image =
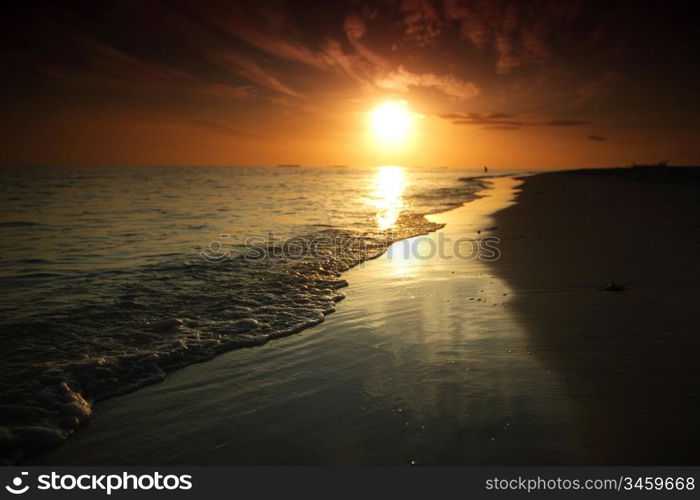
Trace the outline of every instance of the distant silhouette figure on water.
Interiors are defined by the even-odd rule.
[[[482,167],[484,168],[484,173],[487,173],[488,171],[488,167],[486,166]]]

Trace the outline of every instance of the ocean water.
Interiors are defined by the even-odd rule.
[[[382,254],[389,243],[440,228],[422,216],[447,210],[475,198],[487,181],[474,178],[479,172],[459,169],[382,167],[373,168],[185,167],[7,167],[0,171],[0,276],[3,292],[0,298],[0,355],[4,369],[0,379],[0,454],[11,459],[65,439],[91,416],[91,403],[162,380],[170,370],[210,359],[222,351],[261,344],[322,322],[343,297],[343,271]]]

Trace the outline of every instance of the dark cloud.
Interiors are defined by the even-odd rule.
[[[441,34],[445,24],[445,20],[438,9],[438,5],[428,0],[401,0],[401,11],[403,15],[402,21],[405,27],[404,36],[404,40],[408,40],[422,47],[427,47],[433,45],[437,37]]]
[[[519,67],[529,64],[543,64],[552,57],[560,34],[571,29],[583,7],[585,2],[573,0],[565,3],[554,1],[514,2],[499,2],[446,0],[445,5],[445,13],[448,18],[459,23],[459,32],[462,38],[468,41],[480,51],[491,50],[496,53],[495,68],[498,74],[507,74]]]
[[[525,127],[538,127],[543,126],[558,127],[586,125],[589,122],[576,120],[544,120],[541,118],[528,118],[518,119],[513,115],[505,113],[452,113],[439,115],[442,118],[450,121],[456,125],[481,125],[485,128],[491,129],[512,130]]]
[[[236,87],[252,84],[265,91],[299,97],[314,90],[314,71],[335,73],[358,84],[399,91],[423,88],[465,100],[479,95],[482,85],[518,71],[551,70],[552,66],[566,66],[568,57],[590,54],[591,60],[570,59],[572,64],[587,68],[600,58],[601,44],[621,37],[644,21],[639,15],[616,27],[619,33],[609,31],[610,19],[619,19],[625,4],[600,9],[600,5],[580,0],[569,1],[497,2],[481,0],[402,0],[398,2],[370,2],[358,7],[354,2],[309,3],[276,1],[271,3],[214,0],[193,4],[184,1],[162,2],[124,1],[111,6],[97,2],[26,2],[12,8],[6,18],[4,60],[11,64],[59,78],[66,84],[72,80],[90,84],[119,83],[140,91],[145,81],[190,91],[198,84]],[[580,104],[613,85],[620,77],[620,69],[604,68],[598,77],[590,78],[572,89],[572,98]],[[680,21],[666,12],[653,29],[667,31]]]
[[[492,130],[516,130],[520,129],[521,125],[495,124],[493,125],[486,125],[482,128]]]
[[[577,126],[586,125],[590,123],[588,121],[576,120],[558,119],[556,120],[550,120],[544,123],[543,125],[555,127],[564,127]]]

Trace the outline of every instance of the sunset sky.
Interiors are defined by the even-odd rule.
[[[2,15],[2,163],[100,164],[274,165],[278,163],[372,165],[386,164],[502,168],[568,168],[666,160],[673,164],[700,164],[699,101],[700,76],[698,15],[693,3],[645,2],[403,0],[394,2],[219,1],[17,2]],[[372,126],[372,112],[389,101],[410,115],[410,130],[400,141],[382,141]]]

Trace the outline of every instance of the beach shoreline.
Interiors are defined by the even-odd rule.
[[[517,181],[500,177],[484,196],[448,212],[427,216],[434,223],[446,225],[438,232],[397,242],[386,255],[347,271],[346,298],[327,321],[307,331],[254,348],[224,354],[206,363],[191,366],[170,375],[163,383],[100,404],[92,422],[62,447],[27,460],[26,464],[410,464],[507,464],[573,463],[578,446],[571,430],[575,426],[566,397],[560,397],[557,382],[528,351],[525,338],[506,308],[510,289],[488,272],[487,264],[480,260],[456,258],[448,244],[442,257],[424,258],[438,245],[463,239],[473,242],[494,232],[491,213],[510,204]]]
[[[154,240],[150,236],[162,229],[155,219],[127,232],[127,237],[145,240],[131,251],[133,264],[119,269],[122,241],[116,237],[87,257],[73,256],[90,244],[77,235],[53,249],[47,242],[42,258],[27,259],[37,253],[27,241],[55,233],[64,237],[63,229],[83,223],[62,212],[70,208],[57,200],[54,216],[41,223],[9,224],[21,228],[9,241],[22,241],[3,264],[16,274],[10,290],[34,294],[23,302],[34,305],[25,309],[12,306],[5,320],[5,353],[28,353],[28,360],[17,354],[8,360],[14,367],[3,380],[2,417],[0,428],[0,462],[11,463],[64,442],[91,419],[93,404],[162,382],[167,375],[188,365],[210,360],[223,352],[257,346],[322,323],[344,296],[339,290],[348,284],[340,275],[365,260],[381,257],[390,243],[437,230],[443,224],[429,222],[424,215],[448,210],[476,197],[485,184],[481,180],[426,171],[405,171],[397,166],[328,174],[326,180],[357,185],[358,201],[354,211],[329,210],[329,206],[341,207],[345,190],[318,190],[314,197],[299,196],[287,209],[248,213],[252,207],[244,201],[265,189],[268,196],[284,199],[289,189],[309,188],[309,171],[321,186],[319,169],[300,168],[298,173],[286,173],[276,187],[257,183],[261,174],[257,169],[176,169],[179,175],[191,176],[191,183],[175,187],[174,199],[189,199],[197,203],[185,215],[150,198],[149,187],[160,186],[171,175],[158,175],[135,191],[146,197],[140,208],[120,214],[135,225],[141,212],[175,215],[171,229],[179,243],[166,252],[166,233]],[[120,217],[106,210],[98,225],[87,231],[119,233]],[[255,236],[223,246],[232,235],[222,230],[227,219],[236,232],[252,231]],[[287,238],[268,231],[266,245],[256,226],[266,220]],[[202,207],[197,186],[213,186],[214,196]],[[72,261],[90,270],[90,259],[99,261],[100,271],[89,273],[69,267]],[[290,214],[307,220],[299,232],[288,227]],[[95,177],[108,186],[117,176],[108,170]],[[208,247],[200,251],[208,229],[216,229]],[[245,197],[226,197],[248,182]],[[108,205],[113,196],[126,196],[107,191],[99,202]],[[66,279],[51,266],[64,260]],[[140,168],[129,172],[139,184],[143,179]],[[70,301],[63,291],[66,286],[73,292]]]
[[[327,321],[307,331],[259,347],[229,353],[171,374],[162,384],[102,403],[90,425],[61,447],[25,461],[29,464],[77,465],[190,464],[326,464],[599,465],[695,464],[699,340],[694,337],[699,325],[692,311],[698,295],[693,280],[698,271],[693,255],[700,247],[693,208],[697,202],[697,175],[690,170],[668,174],[626,169],[543,173],[521,178],[500,178],[477,199],[449,212],[428,216],[431,222],[446,225],[439,232],[394,243],[391,253],[347,271],[347,297]],[[473,261],[442,257],[423,259],[401,248],[488,236],[499,237],[499,260]],[[624,291],[604,291],[611,280],[623,285]]]

